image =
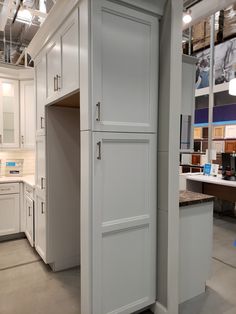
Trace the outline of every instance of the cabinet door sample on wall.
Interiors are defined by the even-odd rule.
[[[93,313],[101,314],[108,313],[122,313],[123,306],[131,313],[151,304],[155,301],[155,290],[156,282],[155,271],[156,265],[155,261],[156,251],[156,184],[155,180],[156,146],[156,135],[94,132],[93,137],[94,156],[93,161],[94,192],[93,197],[93,293]]]
[[[0,147],[8,148],[19,148],[19,82],[16,80],[4,79],[0,79]]]
[[[98,131],[147,132],[157,132],[157,86],[158,34],[158,22],[157,18],[105,0],[93,1],[93,13],[96,17],[93,24],[93,31],[94,35],[92,45],[92,56],[93,60],[92,71],[93,86],[92,95],[93,121],[93,129]]]

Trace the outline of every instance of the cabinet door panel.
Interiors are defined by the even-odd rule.
[[[20,83],[21,95],[21,147],[26,148],[34,148],[35,144],[35,98],[34,87],[34,83],[31,79],[31,81],[23,81]]]
[[[34,247],[34,206],[33,201],[26,196],[25,197],[25,204],[26,224],[26,228],[25,233],[32,247],[33,245]]]
[[[35,66],[35,74],[36,94],[36,126],[37,134],[42,134],[44,133],[45,123],[45,112],[46,92],[46,57],[44,56],[38,60]]]
[[[39,190],[41,190],[41,192],[45,193],[46,187],[46,173],[45,146],[45,136],[38,136],[36,139],[36,185]]]
[[[93,94],[94,130],[132,131],[156,132],[157,108],[157,68],[158,52],[157,48],[158,34],[158,24],[156,18],[141,13],[127,8],[123,8],[116,4],[100,0],[93,3],[96,16],[94,26],[93,57]]]
[[[42,198],[36,193],[35,204],[36,205],[35,212],[35,247],[37,251],[44,261],[46,264],[47,262],[46,237],[46,205],[45,200]]]
[[[93,138],[94,154],[93,172],[94,178],[93,238],[93,284],[93,311],[98,314],[113,313],[131,313],[155,302],[155,289],[156,281],[155,277],[156,217],[156,185],[155,181],[156,161],[156,135],[95,133]]]
[[[69,20],[65,26],[63,26],[63,31],[61,35],[61,45],[62,67],[62,84],[61,88],[62,94],[61,96],[65,95],[79,88],[79,36],[78,15],[78,10],[69,18]]]
[[[46,92],[47,102],[48,102],[55,97],[55,95],[59,90],[60,86],[59,86],[61,78],[61,48],[60,39],[56,38],[50,45],[46,53],[47,67],[47,94]]]
[[[0,117],[1,117],[0,126],[1,146],[8,148],[19,147],[19,82],[16,80],[0,79],[0,112],[1,110]]]
[[[12,194],[10,195],[0,195],[0,236],[5,235],[17,233],[20,231],[19,208],[20,205],[19,200],[19,195],[17,194]]]

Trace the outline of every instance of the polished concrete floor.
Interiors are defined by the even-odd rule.
[[[180,314],[236,314],[236,248],[233,243],[236,239],[236,219],[224,218],[226,219],[216,218],[214,220],[213,252],[212,267],[212,275],[210,280],[208,280],[207,285],[206,293],[195,298],[180,305]]]
[[[0,314],[80,314],[80,284],[79,269],[73,269],[56,273],[52,272],[49,267],[44,264],[39,257],[29,245],[26,239],[19,240],[0,243]]]

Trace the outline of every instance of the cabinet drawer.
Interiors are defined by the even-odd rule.
[[[19,183],[7,183],[5,184],[0,184],[0,195],[7,194],[14,194],[19,193]]]
[[[26,196],[30,199],[33,200],[34,198],[34,191],[33,187],[27,184],[24,184],[24,188],[25,196]]]

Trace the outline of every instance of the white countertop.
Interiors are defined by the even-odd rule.
[[[215,184],[227,186],[236,187],[236,181],[230,181],[224,180],[223,181],[222,176],[215,177],[211,176],[207,176],[202,174],[190,174],[186,176],[186,179],[189,180],[201,182],[203,182]]]
[[[26,175],[28,176],[16,177],[8,177],[4,176],[0,177],[0,183],[7,183],[18,182],[22,182],[27,184],[33,187],[35,187],[35,176],[33,175]]]

